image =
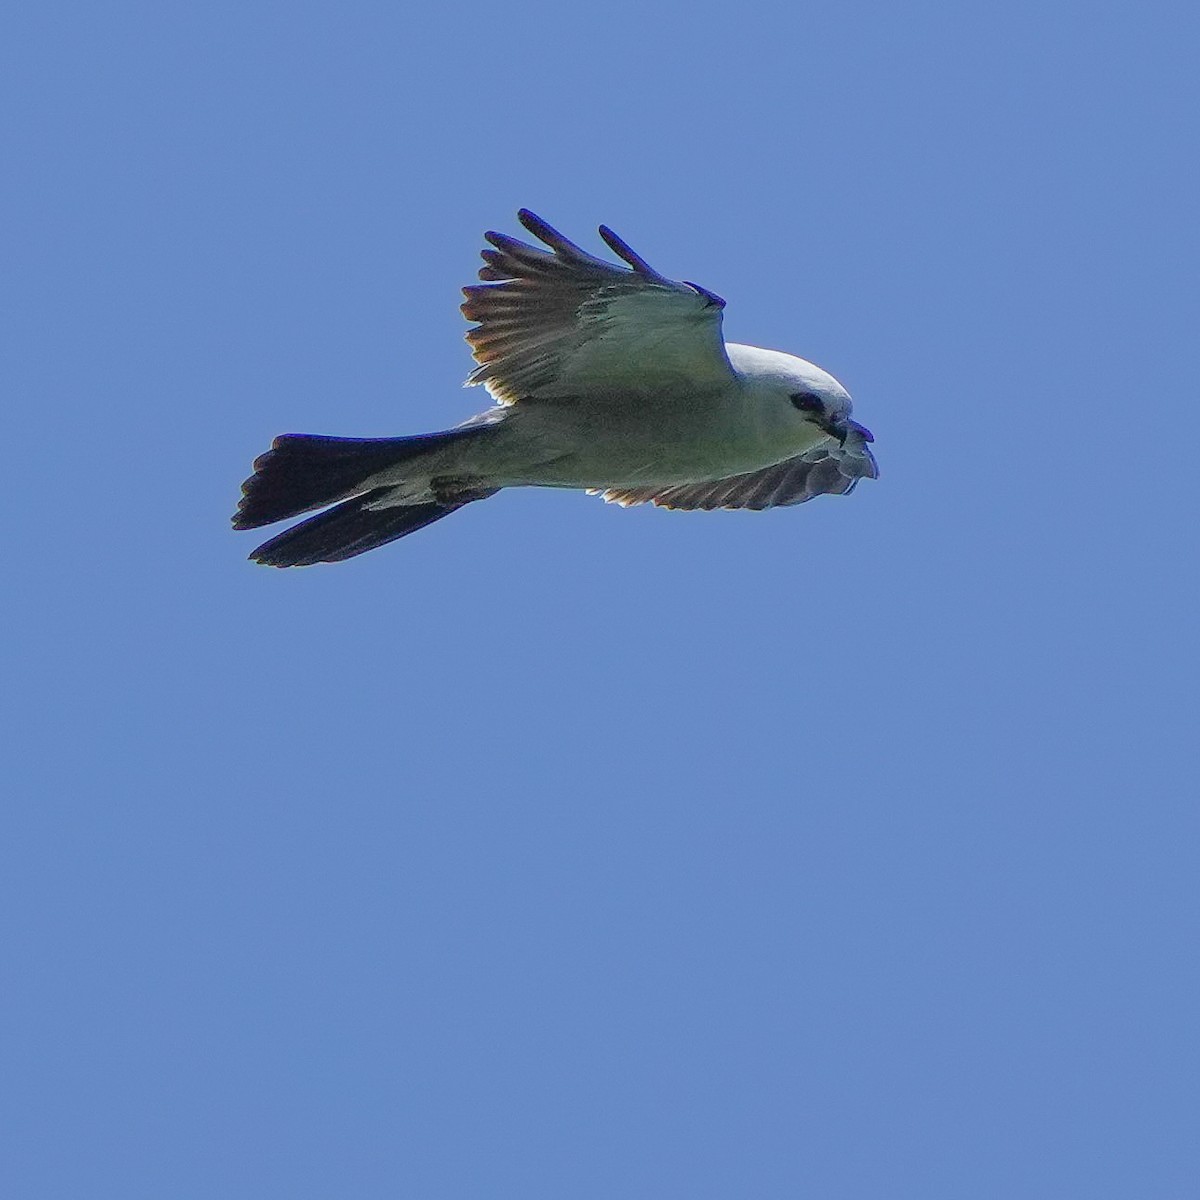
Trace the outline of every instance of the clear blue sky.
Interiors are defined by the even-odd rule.
[[[275,4],[18,5],[0,38],[3,132],[6,681],[5,940],[2,1193],[17,1199],[596,1198],[1183,1198],[1200,1179],[1196,446],[1196,18],[1194,4]],[[595,224],[608,222],[661,270],[727,296],[729,337],[803,354],[841,377],[875,436],[883,476],[848,497],[760,515],[624,511],[579,494],[517,491],[352,563],[287,573],[252,566],[227,521],[252,458],[280,431],[391,435],[447,427],[479,408],[457,305],[487,227],[514,231],[523,204],[596,250]]]

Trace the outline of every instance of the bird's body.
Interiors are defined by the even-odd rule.
[[[270,540],[250,556],[260,562],[283,566],[344,559],[404,535],[504,487],[529,486],[588,489],[624,505],[646,502],[677,508],[762,508],[797,503],[821,492],[848,492],[861,477],[876,477],[869,432],[849,419],[850,397],[832,376],[805,360],[776,351],[724,343],[720,335],[722,300],[697,285],[667,281],[603,226],[602,237],[633,269],[625,270],[589,256],[524,209],[521,223],[554,250],[552,254],[491,232],[480,284],[466,289],[465,315],[481,323],[467,334],[480,364],[468,383],[484,383],[500,403],[446,433],[391,439],[348,439],[284,434],[256,463],[234,523],[237,528],[254,527],[329,505],[336,506]]]

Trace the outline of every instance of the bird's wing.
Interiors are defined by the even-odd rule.
[[[878,467],[860,427],[851,422],[851,431],[843,445],[832,442],[815,447],[804,454],[760,470],[715,480],[662,487],[595,489],[608,501],[627,506],[649,502],[665,508],[689,510],[740,509],[759,510],[802,503],[820,494],[845,494],[853,490],[860,478],[878,478]]]
[[[724,386],[735,378],[721,337],[723,300],[697,285],[673,281],[659,274],[607,227],[600,226],[600,236],[629,269],[603,261],[580,249],[527,209],[517,213],[523,226],[550,249],[545,251],[494,231],[484,235],[493,248],[482,250],[481,284],[464,288],[463,315],[478,324],[466,333],[478,365],[467,384],[485,384],[496,400],[511,404],[525,398],[584,397],[667,391],[682,394]]]

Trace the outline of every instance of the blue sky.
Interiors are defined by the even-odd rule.
[[[12,739],[4,853],[4,1195],[31,1197],[912,1197],[1184,1197],[1198,1177],[1197,754],[1195,10],[1182,4],[478,5],[420,10],[382,4],[43,4],[8,13],[1,42],[7,470],[6,727]],[[760,515],[626,511],[574,493],[516,491],[361,560],[291,573],[253,567],[227,521],[250,463],[276,433],[399,434],[449,426],[479,408],[457,305],[488,227],[513,232],[524,204],[594,250],[596,223],[608,222],[659,269],[725,295],[728,336],[809,356],[843,380],[875,437],[883,477],[842,498]]]

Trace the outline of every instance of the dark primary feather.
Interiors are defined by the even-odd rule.
[[[599,234],[612,251],[633,269],[635,273],[655,282],[674,287],[673,282],[655,270],[610,228],[603,224],[598,227]]]

